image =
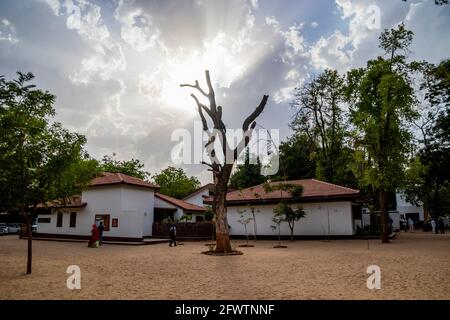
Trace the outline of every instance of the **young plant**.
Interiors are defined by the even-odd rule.
[[[248,242],[249,240],[249,235],[247,229],[247,224],[248,224],[254,219],[248,215],[246,211],[247,210],[238,210],[238,211],[240,214],[240,219],[236,221],[243,225],[246,238],[246,245],[248,248],[249,244]]]

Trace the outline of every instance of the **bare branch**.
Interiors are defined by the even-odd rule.
[[[191,96],[195,101],[197,105],[197,107],[202,109],[207,113],[214,123],[215,124],[216,124],[214,115],[212,114],[211,110],[207,108],[204,104],[202,104],[194,94],[191,94]]]
[[[205,75],[208,88],[209,91],[208,96],[210,104],[211,110],[214,114],[216,112],[216,108],[215,93],[213,89],[213,88],[210,77],[209,70],[205,70]]]
[[[267,102],[269,96],[268,95],[264,95],[260,103],[257,107],[245,120],[242,127],[244,132],[245,133],[248,129],[251,123],[261,114],[264,109]]]
[[[180,84],[180,87],[190,87],[196,89],[203,95],[204,95],[204,96],[209,98],[209,96],[200,86],[198,80],[196,80],[194,85],[190,84]]]

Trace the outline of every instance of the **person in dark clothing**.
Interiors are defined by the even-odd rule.
[[[102,221],[101,220],[98,227],[99,235],[99,245],[102,245],[103,236],[104,226]]]
[[[438,228],[441,234],[445,234],[445,223],[443,218],[439,218],[438,223]]]
[[[172,247],[172,243],[175,245],[173,246],[177,246],[176,241],[176,226],[175,224],[171,224],[169,230],[170,241],[169,246]]]

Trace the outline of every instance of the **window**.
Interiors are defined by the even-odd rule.
[[[71,212],[70,215],[70,228],[75,228],[76,226],[76,219],[77,213],[75,212]]]
[[[63,223],[63,214],[62,212],[58,212],[57,215],[57,220],[56,227],[62,227]]]
[[[95,215],[95,223],[98,225],[100,221],[103,221],[104,229],[104,231],[109,231],[110,229],[110,215],[106,214],[98,214],[100,215]]]
[[[51,222],[51,218],[38,218],[37,221],[39,223],[49,223]]]
[[[117,228],[118,226],[118,218],[113,218],[112,221],[112,227],[113,227]]]

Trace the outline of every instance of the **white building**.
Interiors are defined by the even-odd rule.
[[[288,192],[278,191],[265,192],[263,184],[241,190],[229,192],[227,196],[227,202],[228,222],[231,228],[230,234],[236,236],[244,236],[244,227],[239,221],[242,213],[251,215],[251,209],[256,212],[257,236],[275,236],[272,227],[273,210],[280,201],[285,201],[294,206],[301,205],[306,213],[306,217],[295,223],[294,235],[299,236],[351,236],[355,234],[357,225],[361,220],[361,206],[367,200],[356,190],[325,182],[314,179],[305,179],[279,182],[274,182],[270,184],[286,183],[304,186],[302,198],[294,200]],[[281,234],[285,236],[290,235],[290,230],[287,223],[281,223]],[[253,233],[253,222],[247,226],[249,233]],[[211,203],[211,197],[204,202]]]
[[[407,219],[411,218],[415,223],[424,221],[424,211],[423,206],[418,206],[414,204],[407,201],[406,200],[406,196],[402,193],[396,193],[396,198],[397,210],[399,213],[401,217],[405,217]]]
[[[200,206],[204,206],[204,200],[209,197],[213,196],[214,192],[214,185],[213,183],[209,183],[196,190],[187,196],[183,198],[184,201]]]
[[[184,222],[201,222],[205,220],[205,213],[206,209],[198,205],[182,200],[158,193],[155,193],[155,215],[154,222],[160,222],[169,217],[171,221],[176,221],[180,220],[183,216],[187,216],[191,219]]]
[[[44,214],[39,214],[36,236],[45,237],[72,238],[88,238],[93,224],[103,221],[105,227],[104,234],[104,240],[140,241],[145,237],[152,237],[152,225],[155,221],[155,215],[159,215],[159,209],[162,207],[173,213],[172,218],[178,219],[183,215],[193,213],[199,214],[204,212],[204,208],[176,199],[156,194],[159,187],[134,177],[119,173],[103,173],[102,175],[92,180],[88,188],[82,192],[81,197],[75,197],[71,203],[63,205],[54,205]]]

